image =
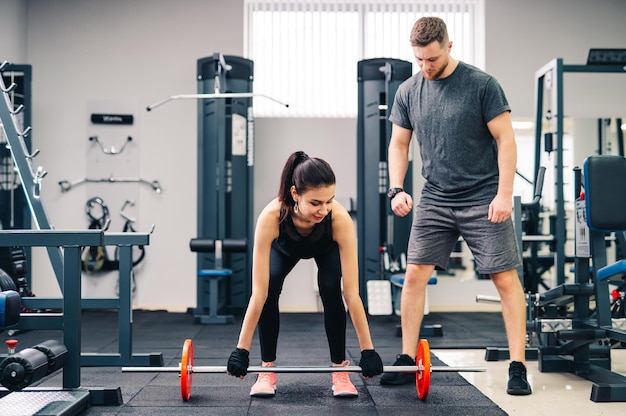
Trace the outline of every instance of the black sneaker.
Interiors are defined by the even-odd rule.
[[[527,380],[527,373],[526,368],[523,363],[514,361],[510,363],[509,370],[509,379],[507,387],[507,393],[511,395],[530,395],[532,392],[531,388]]]
[[[384,373],[381,377],[380,384],[385,385],[400,385],[412,383],[415,383],[415,373]],[[398,354],[394,363],[393,366],[415,366],[416,364],[414,359],[409,356],[405,354]]]

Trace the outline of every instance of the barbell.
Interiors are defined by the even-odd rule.
[[[430,384],[430,376],[432,372],[486,372],[486,367],[463,367],[431,366],[429,345],[427,339],[421,339],[418,343],[415,366],[383,366],[383,372],[394,373],[415,373],[416,379],[416,391],[419,399],[425,400],[428,395]],[[122,372],[150,372],[179,373],[181,397],[184,401],[188,401],[191,396],[194,373],[227,374],[227,366],[194,366],[194,351],[192,339],[185,339],[182,351],[181,361],[178,367],[122,367]],[[264,372],[279,373],[329,373],[340,372],[361,373],[362,369],[357,366],[331,367],[308,366],[302,367],[293,366],[273,367],[250,366],[247,373],[260,373]]]

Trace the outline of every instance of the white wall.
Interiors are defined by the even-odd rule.
[[[33,143],[41,152],[34,162],[49,171],[44,181],[43,197],[51,222],[58,228],[86,229],[84,204],[98,188],[83,186],[61,194],[57,181],[84,177],[89,171],[88,110],[90,103],[110,100],[135,110],[137,139],[132,142],[140,177],[161,182],[164,192],[158,196],[149,187],[137,185],[132,192],[137,198],[134,212],[140,232],[156,226],[143,266],[137,272],[138,289],[135,307],[183,310],[195,304],[195,256],[188,249],[188,240],[196,235],[196,102],[174,101],[147,113],[144,107],[170,95],[196,92],[196,59],[217,53],[243,55],[243,1],[207,0],[21,0],[0,1],[0,60],[33,65]],[[621,0],[575,1],[549,0],[486,0],[486,69],[502,81],[516,117],[533,117],[535,71],[554,57],[563,57],[567,63],[584,63],[589,47],[626,47],[625,2]],[[338,176],[338,197],[356,196],[356,120],[346,119],[256,119],[255,212],[276,194],[280,169],[290,151],[301,149],[330,161]],[[304,297],[289,286],[303,278],[313,283],[314,268],[305,262],[288,279],[283,298],[285,302],[301,302],[302,309],[309,309],[316,301],[314,292]],[[45,253],[34,252],[34,292],[42,297],[54,291],[55,285]],[[113,286],[91,277],[84,277],[90,295],[107,295]],[[606,100],[609,108],[624,108],[613,96]],[[113,221],[118,220],[116,204],[110,203]],[[122,225],[114,221],[113,231]]]
[[[535,72],[554,58],[562,58],[565,64],[585,64],[589,48],[626,48],[626,2],[622,0],[600,0],[596,1],[574,0],[486,0],[486,69],[500,81],[508,95],[514,117],[534,117]],[[572,116],[595,117],[623,115],[626,104],[626,82],[618,75],[601,76],[597,75],[583,76],[566,75],[565,82],[567,89],[565,93],[569,100],[566,104],[565,114]],[[616,115],[610,112],[622,111]],[[609,98],[601,94],[608,93]]]
[[[27,56],[26,44],[27,40],[27,21],[26,17],[27,9],[27,2],[20,0],[3,0],[0,6],[0,31],[3,39],[0,57],[0,63],[4,61],[8,61],[12,63],[25,63]]]
[[[255,182],[255,213],[259,214],[265,204],[277,194],[279,185],[279,178],[286,159],[293,151],[304,150],[311,156],[322,157],[330,163],[335,173],[337,182],[336,198],[346,206],[345,200],[349,198],[356,200],[356,139],[356,119],[323,119],[312,124],[311,120],[282,118],[284,119],[256,119],[255,124],[256,149]],[[306,260],[300,262],[286,280],[280,301],[281,310],[318,311],[321,307],[316,290],[306,291],[302,288],[316,288],[317,269],[313,260]]]
[[[137,185],[133,194],[137,196],[134,214],[138,221],[135,228],[146,232],[153,223],[156,227],[143,266],[137,273],[138,290],[135,302],[138,307],[184,309],[195,304],[195,273],[196,257],[188,249],[189,239],[196,235],[196,148],[197,144],[196,101],[176,101],[149,112],[145,111],[146,106],[170,95],[196,92],[196,60],[217,52],[235,55],[243,54],[243,2],[226,2],[215,0],[186,0],[175,2],[164,0],[86,0],[28,0],[26,20],[21,26],[26,28],[26,56],[13,56],[33,66],[33,144],[42,151],[34,163],[47,169],[42,195],[51,223],[58,229],[80,229],[88,226],[84,212],[86,200],[93,196],[94,189],[83,185],[63,194],[56,182],[88,176],[88,104],[95,100],[120,100],[135,106],[137,137],[132,141],[138,153],[139,177],[160,181],[164,190],[159,196],[150,187]],[[56,284],[44,252],[34,251],[33,292],[40,296],[55,292]],[[95,291],[85,295],[107,295],[112,285],[94,277],[86,277],[84,286]],[[3,43],[21,44],[23,35],[1,27]],[[122,223],[117,213],[121,205],[107,201],[110,206],[113,231],[120,231]],[[4,1],[0,7],[0,15],[7,16],[13,8],[6,11]]]

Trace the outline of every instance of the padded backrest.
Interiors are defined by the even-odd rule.
[[[591,229],[601,231],[615,231],[626,230],[626,158],[614,155],[592,155],[585,159],[583,168],[587,223]]]

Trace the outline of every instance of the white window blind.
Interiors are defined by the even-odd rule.
[[[484,67],[484,0],[355,0],[347,1],[337,0],[315,1],[293,0],[245,0],[245,56],[254,61],[254,91],[288,103],[289,109],[262,98],[254,98],[254,112],[256,117],[356,117],[358,109],[357,82],[357,61],[371,58],[395,58],[414,62],[413,52],[409,43],[409,35],[414,22],[421,16],[439,16],[446,21],[450,38],[453,42],[452,54],[455,58],[480,67]],[[414,72],[418,69],[415,63]]]

